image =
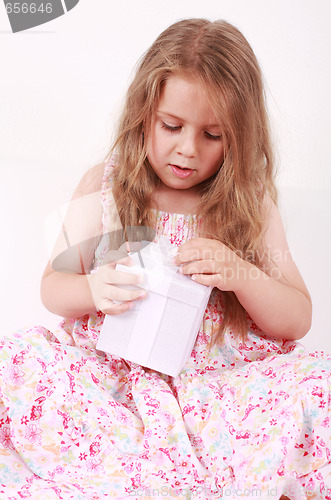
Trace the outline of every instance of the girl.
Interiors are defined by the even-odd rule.
[[[331,498],[330,407],[331,358],[325,355],[307,354],[296,342],[310,329],[311,305],[309,294],[290,254],[277,207],[272,155],[260,68],[249,44],[237,29],[225,22],[191,19],[178,22],[164,31],[145,54],[130,87],[112,153],[105,163],[92,168],[83,178],[76,191],[52,261],[46,266],[41,285],[42,300],[49,310],[66,317],[54,334],[40,327],[18,332],[2,342],[0,373],[2,405],[1,450],[5,465],[0,470],[2,498],[88,499],[107,498],[238,498]],[[105,314],[125,314],[135,301],[147,297],[141,288],[124,289],[120,285],[137,285],[140,277],[115,270],[121,235],[127,235],[131,227],[136,233],[153,233],[155,240],[165,235],[178,250],[176,261],[183,273],[200,283],[214,287],[191,357],[178,377],[173,378],[97,350],[96,343]],[[71,253],[63,250],[64,241],[71,244]]]

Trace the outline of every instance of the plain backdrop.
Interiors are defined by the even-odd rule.
[[[41,324],[51,329],[59,322],[59,318],[45,310],[39,298],[40,277],[47,260],[52,231],[49,214],[69,200],[75,186],[85,171],[104,157],[110,145],[112,130],[137,61],[161,31],[177,20],[189,17],[204,17],[212,20],[223,18],[240,28],[253,47],[264,73],[279,169],[277,181],[280,193],[280,207],[292,252],[312,295],[314,310],[312,330],[302,341],[310,350],[331,350],[330,269],[329,265],[331,189],[330,162],[331,158],[330,123],[331,108],[330,101],[331,76],[329,51],[331,46],[331,3],[327,0],[153,0],[114,2],[110,0],[80,0],[77,6],[67,14],[49,23],[24,32],[12,34],[3,3],[0,3],[0,43],[1,65],[0,92],[0,154],[1,278],[0,282],[1,336],[20,327]]]

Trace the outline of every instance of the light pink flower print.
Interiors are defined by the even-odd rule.
[[[21,424],[24,425],[28,425],[26,424],[30,421],[29,420],[27,416],[23,416],[21,419]]]
[[[0,442],[3,446],[5,449],[9,449],[14,450],[14,447],[11,440],[11,431],[9,426],[3,426],[0,430]]]
[[[13,356],[12,360],[14,365],[23,364],[24,362],[24,353],[22,352],[19,354],[17,354]]]
[[[54,469],[54,473],[61,474],[63,474],[65,472],[65,468],[62,466],[58,466]]]
[[[102,461],[103,460],[98,460],[94,458],[91,459],[86,462],[87,470],[98,474],[99,473],[104,473],[104,467],[101,465]]]
[[[125,462],[122,462],[122,464],[124,471],[128,474],[132,474],[134,470],[134,468],[133,463],[125,464]]]
[[[32,496],[30,492],[26,489],[22,489],[18,494],[20,498],[30,498]]]
[[[98,408],[97,411],[100,415],[105,416],[107,416],[107,412],[102,408]]]
[[[153,433],[151,429],[147,429],[145,432],[145,438],[148,439],[152,437]]]
[[[147,406],[151,406],[157,409],[160,407],[160,402],[158,400],[151,398],[150,399],[147,395],[144,397],[145,401],[147,400],[146,404]]]
[[[142,485],[141,479],[141,475],[140,474],[136,474],[134,478],[130,477],[132,484],[132,488],[136,489],[141,487]]]
[[[324,427],[328,428],[330,425],[330,418],[328,417],[326,417],[321,424]]]
[[[281,441],[282,445],[286,447],[289,442],[289,439],[286,437],[284,436],[280,438],[280,443]]]
[[[29,425],[26,430],[25,437],[28,440],[32,443],[34,443],[40,445],[41,445],[42,442],[41,433],[43,431],[34,424],[29,424]]]
[[[182,473],[187,473],[190,467],[190,465],[187,460],[183,459],[177,463],[177,468],[178,472]]]
[[[13,365],[8,368],[7,374],[9,382],[16,386],[18,386],[22,385],[24,381],[24,376],[25,374],[17,365]]]
[[[92,456],[97,455],[99,452],[100,454],[100,443],[96,442],[94,442],[90,445],[89,449],[91,457]]]
[[[118,411],[117,409],[116,415],[119,421],[125,425],[129,425],[130,424],[130,420],[128,416],[125,412],[120,409]]]

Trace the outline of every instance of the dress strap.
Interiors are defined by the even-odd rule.
[[[112,186],[113,172],[115,165],[115,161],[114,157],[111,157],[105,161],[105,167],[102,180],[101,194],[102,214],[102,219],[103,233],[107,233],[122,228],[120,220],[116,207],[115,201],[112,192]]]

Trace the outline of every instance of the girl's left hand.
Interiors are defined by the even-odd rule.
[[[248,276],[250,270],[249,268],[253,266],[239,257],[236,253],[218,240],[203,238],[196,238],[186,242],[179,247],[177,256],[175,258],[175,264],[181,266],[180,272],[186,275],[191,275],[193,280],[204,285],[216,287],[223,291],[231,291],[236,292],[242,289]]]

